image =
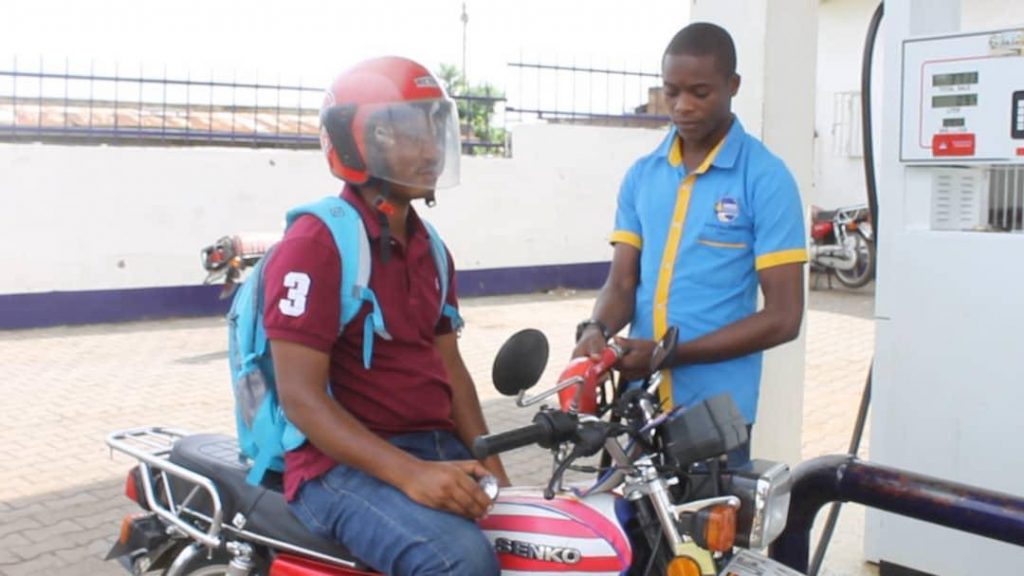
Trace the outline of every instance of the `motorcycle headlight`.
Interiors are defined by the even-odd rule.
[[[728,492],[740,498],[741,502],[737,524],[736,545],[754,549],[764,548],[780,535],[786,525],[790,500],[791,478],[787,464],[764,460],[752,460],[750,464],[742,470],[734,471],[728,487]]]

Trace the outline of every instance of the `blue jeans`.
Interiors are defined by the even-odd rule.
[[[318,479],[306,482],[290,504],[290,509],[305,526],[318,535],[338,541],[348,548],[358,559],[376,570],[392,576],[457,576],[490,576],[499,574],[500,568],[492,546],[475,523],[463,517],[426,507],[413,501],[398,489],[354,468],[340,464]],[[390,438],[390,443],[421,459],[434,461],[473,459],[466,448],[453,434],[446,432],[420,432]]]

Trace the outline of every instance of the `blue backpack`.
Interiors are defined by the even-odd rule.
[[[236,423],[241,456],[253,463],[246,481],[259,486],[267,470],[282,472],[284,468],[283,454],[302,445],[306,438],[286,417],[278,400],[272,356],[263,321],[264,297],[263,269],[273,252],[273,247],[259,262],[234,296],[227,318],[229,334],[229,360],[236,407]],[[291,226],[300,216],[308,214],[319,218],[330,230],[342,260],[339,334],[366,303],[371,307],[364,324],[363,361],[365,368],[370,369],[374,335],[390,340],[379,305],[369,285],[371,266],[370,247],[365,228],[357,210],[340,197],[328,197],[320,201],[293,209],[287,215],[287,227]],[[447,254],[443,243],[431,225],[423,220],[429,235],[432,254],[439,277],[441,304],[438,317],[448,316],[457,331],[463,323],[456,309],[447,303],[449,272]]]

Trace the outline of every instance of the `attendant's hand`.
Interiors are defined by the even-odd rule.
[[[651,358],[658,343],[651,340],[645,340],[616,337],[615,342],[623,349],[623,354],[614,366],[620,371],[621,377],[628,381],[639,380],[651,375]]]
[[[583,332],[572,353],[572,358],[583,357],[588,357],[592,360],[596,361],[600,361],[602,352],[607,346],[607,342],[598,326],[593,324],[586,327]]]

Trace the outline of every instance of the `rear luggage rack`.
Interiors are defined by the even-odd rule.
[[[113,432],[107,437],[107,444],[111,448],[138,460],[142,486],[149,509],[178,530],[211,549],[220,547],[223,509],[218,491],[210,479],[171,462],[169,458],[175,442],[190,434],[184,430],[152,426],[127,429]],[[171,476],[193,484],[192,489],[180,504],[175,501],[171,488]],[[190,503],[202,492],[206,493],[212,509],[211,517],[189,508]],[[209,523],[206,532],[200,530],[191,522],[184,519],[183,514]],[[157,485],[161,488],[161,499],[157,493]]]

